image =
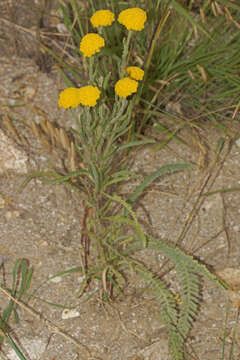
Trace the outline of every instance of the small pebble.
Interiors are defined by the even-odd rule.
[[[79,311],[78,311],[75,309],[65,309],[62,313],[62,318],[63,320],[72,318],[79,317],[80,315]]]
[[[60,283],[62,281],[62,277],[61,276],[57,276],[59,277],[52,278],[50,281],[54,283]]]

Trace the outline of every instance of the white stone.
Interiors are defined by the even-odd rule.
[[[60,283],[62,281],[62,277],[60,276],[56,276],[58,277],[55,277],[49,280],[52,282],[55,283]]]
[[[78,311],[75,309],[66,309],[64,310],[63,310],[62,314],[62,318],[63,320],[73,318],[79,317],[80,315],[79,311]]]
[[[23,174],[27,173],[27,161],[28,159],[26,154],[24,150],[19,150],[11,139],[6,136],[2,130],[0,130],[0,174],[5,172],[7,170],[12,170],[18,173],[22,173]]]

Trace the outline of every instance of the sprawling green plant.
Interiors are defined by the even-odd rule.
[[[49,183],[63,183],[77,190],[84,202],[85,207],[81,240],[82,250],[80,254],[81,266],[56,275],[69,273],[76,270],[84,273],[84,280],[77,295],[82,295],[92,280],[97,279],[101,281],[102,296],[106,300],[122,292],[128,270],[133,271],[146,281],[160,304],[160,318],[169,331],[169,348],[173,359],[183,359],[185,342],[197,313],[200,302],[200,284],[202,275],[223,285],[204,265],[200,264],[192,257],[171,243],[155,238],[144,232],[139,223],[133,207],[146,188],[158,177],[192,168],[192,164],[180,163],[169,164],[156,170],[143,179],[131,169],[129,152],[134,148],[154,143],[154,140],[141,136],[136,107],[146,97],[146,102],[150,101],[146,85],[151,74],[150,67],[156,50],[157,34],[153,37],[146,62],[145,75],[141,65],[135,61],[137,57],[132,55],[138,48],[134,49],[134,45],[147,37],[143,29],[148,16],[141,8],[129,8],[122,10],[117,18],[118,22],[114,22],[116,14],[108,10],[97,10],[90,19],[95,32],[85,33],[78,15],[78,28],[71,26],[68,14],[69,8],[62,6],[65,22],[72,34],[73,45],[78,41],[79,51],[75,50],[76,61],[86,70],[87,79],[81,81],[85,86],[77,87],[65,76],[67,87],[60,93],[58,105],[66,109],[70,108],[76,124],[72,130],[75,137],[75,144],[81,164],[76,170],[63,175],[56,172],[38,173],[32,176],[41,176],[42,181]],[[180,290],[178,294],[173,293],[159,276],[152,272],[151,265],[138,261],[138,252],[150,249],[162,252],[170,261],[176,271]],[[170,4],[186,16],[184,8],[176,1],[169,2],[163,1],[161,7],[163,14],[156,31],[160,34],[170,15]],[[122,195],[122,185],[133,178],[141,182],[130,195]],[[165,81],[171,77],[170,64],[167,69],[161,64]],[[172,62],[176,61],[183,51],[183,45],[176,52]],[[79,81],[81,76],[75,69],[71,69]],[[138,32],[144,32],[143,36],[138,41]],[[181,36],[186,39],[186,26]],[[73,0],[72,6],[76,13],[76,4]],[[80,108],[80,116],[74,109]],[[113,1],[113,10],[118,10]],[[161,51],[168,52],[167,46]],[[67,64],[60,62],[65,69]],[[160,1],[157,6],[160,11]]]

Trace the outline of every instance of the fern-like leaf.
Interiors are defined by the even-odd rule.
[[[149,236],[148,248],[159,250],[166,256],[167,256],[174,266],[179,282],[181,303],[180,301],[177,323],[174,321],[174,328],[172,328],[172,324],[167,326],[170,335],[169,344],[169,348],[174,360],[178,360],[183,359],[183,347],[197,313],[200,301],[200,275],[204,276],[218,283],[223,289],[227,286],[220,282],[218,278],[208,270],[206,266],[197,262],[192,256],[185,253],[173,244],[163,241],[160,239],[155,239]],[[167,309],[162,306],[161,313],[164,311],[165,319],[164,323],[166,324],[169,319]],[[159,288],[160,292],[163,290]],[[176,317],[174,317],[175,321]]]
[[[178,329],[184,341],[186,339],[191,328],[195,317],[196,317],[199,304],[200,296],[200,291],[199,276],[195,273],[192,270],[189,266],[184,263],[180,261],[175,267],[177,273],[180,286],[180,295],[181,301],[179,315],[178,325]]]
[[[215,282],[221,289],[230,289],[228,285],[214,274],[210,271],[208,269],[206,265],[200,263],[190,255],[185,253],[181,249],[177,247],[173,244],[160,239],[156,239],[152,237],[148,237],[148,248],[150,248],[161,251],[165,255],[166,255],[175,267],[180,262],[185,264],[194,272],[198,274],[203,276],[208,279]]]
[[[177,302],[175,297],[167,287],[162,280],[154,276],[152,272],[143,267],[138,265],[136,269],[140,275],[151,287],[151,289],[155,295],[157,300],[161,304],[160,311],[160,319],[167,329],[169,334],[169,348],[172,354],[174,359],[179,360],[183,359],[183,342],[184,340],[178,329],[178,315]]]

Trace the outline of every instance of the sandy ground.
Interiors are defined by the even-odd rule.
[[[57,108],[58,93],[64,88],[64,84],[57,74],[49,57],[41,52],[35,42],[36,11],[43,1],[19,0],[14,6],[7,0],[0,5],[0,211],[0,285],[11,287],[13,267],[17,259],[24,258],[34,270],[32,282],[29,292],[34,295],[29,300],[27,309],[19,307],[20,323],[10,320],[11,334],[28,360],[75,360],[170,360],[168,353],[167,333],[158,316],[159,306],[144,288],[144,284],[133,274],[128,275],[128,284],[123,295],[110,304],[103,303],[99,296],[97,283],[92,284],[88,291],[93,295],[89,300],[87,294],[80,298],[76,295],[82,283],[82,274],[77,272],[50,280],[51,276],[64,270],[80,266],[80,241],[83,206],[78,196],[60,185],[45,185],[37,179],[24,183],[30,172],[48,170],[51,162],[60,170],[73,167],[72,156],[64,147],[64,139],[69,136],[69,128],[74,125],[70,112]],[[201,306],[186,346],[186,351],[192,359],[205,360],[240,359],[238,314],[240,281],[240,191],[232,191],[205,196],[206,192],[222,189],[240,189],[240,141],[229,144],[229,137],[217,162],[213,167],[218,140],[225,135],[208,124],[195,131],[190,128],[180,134],[190,147],[172,141],[159,151],[144,147],[134,155],[133,170],[145,175],[164,165],[180,162],[192,162],[194,169],[159,178],[139,202],[136,208],[138,219],[148,231],[168,241],[174,242],[182,235],[182,247],[227,279],[234,288],[234,292],[230,294],[216,287],[214,283],[203,281]],[[149,250],[140,255],[144,261],[158,271],[164,262],[163,255]],[[46,2],[49,8],[43,17],[44,30],[51,32],[57,17],[49,11],[56,2]],[[18,359],[5,340],[0,351],[1,357],[5,359]],[[175,274],[174,270],[164,278],[172,288],[176,288]],[[6,295],[0,290],[0,312],[4,310],[9,301]],[[225,328],[225,354],[221,355]],[[234,123],[235,131],[240,132],[240,123]],[[155,138],[162,141],[162,134],[154,133]],[[57,138],[49,136],[58,129]],[[124,187],[124,192],[132,188],[132,184]],[[63,305],[66,309],[54,306],[49,303]]]
[[[58,94],[63,85],[56,74],[46,74],[40,71],[32,60],[1,57],[0,62],[0,109],[2,134],[0,140],[1,151],[0,200],[0,256],[5,262],[2,268],[1,283],[11,287],[13,266],[18,258],[25,258],[34,269],[31,291],[34,295],[28,304],[47,320],[39,319],[24,308],[19,308],[20,324],[11,323],[12,334],[30,359],[52,359],[155,360],[168,359],[166,331],[158,318],[158,306],[151,297],[142,291],[143,283],[129,274],[129,283],[124,295],[111,304],[103,304],[97,293],[98,283],[91,286],[93,297],[87,302],[87,295],[79,299],[76,295],[82,280],[81,273],[75,273],[48,281],[39,288],[54,273],[80,265],[79,253],[80,249],[81,219],[83,214],[81,202],[76,194],[59,185],[54,186],[43,184],[36,179],[21,187],[29,172],[48,168],[48,159],[55,159],[53,152],[42,144],[28,127],[32,120],[38,124],[44,119],[67,129],[72,122],[71,114],[57,108]],[[189,222],[182,246],[216,271],[225,271],[228,267],[237,272],[240,265],[240,195],[239,191],[214,194],[208,197],[201,197],[199,208],[191,220],[191,214],[199,194],[223,188],[240,188],[240,148],[235,143],[229,151],[226,145],[215,168],[210,170],[218,139],[224,135],[212,127],[200,131],[200,140],[204,145],[204,152],[197,146],[191,148],[172,142],[160,151],[144,148],[135,155],[133,169],[146,175],[160,166],[176,162],[191,162],[197,165],[195,169],[163,177],[156,182],[141,200],[136,209],[139,220],[147,223],[153,233],[169,241],[175,241]],[[186,347],[192,358],[204,360],[222,359],[222,344],[225,327],[226,331],[225,359],[229,359],[233,337],[233,330],[236,323],[237,310],[228,299],[228,294],[209,282],[203,282],[201,307]],[[164,260],[162,255],[148,250],[143,256],[146,262],[160,268]],[[63,309],[48,305],[46,301],[76,308],[72,318],[64,318]],[[7,359],[16,359],[5,341],[1,350]],[[230,359],[239,359],[239,336],[237,331],[234,353]],[[13,120],[18,136],[6,125],[6,116]],[[6,295],[0,293],[0,306],[2,311],[8,302]],[[174,272],[166,278],[174,285]],[[191,133],[181,134],[191,142]],[[60,148],[57,153],[60,158],[65,154]],[[226,312],[228,312],[228,319],[225,325]]]

